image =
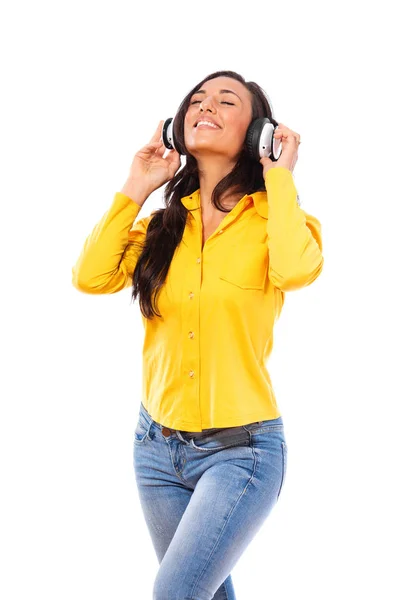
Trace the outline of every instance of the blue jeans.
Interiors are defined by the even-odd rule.
[[[261,527],[278,499],[285,479],[287,460],[287,448],[282,417],[234,427],[206,429],[201,432],[188,432],[167,428],[153,420],[141,403],[133,444],[133,464],[140,502],[160,566],[154,584],[152,600],[236,600],[230,572],[244,551]]]

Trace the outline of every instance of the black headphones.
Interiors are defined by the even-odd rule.
[[[258,162],[264,157],[268,157],[273,161],[278,160],[282,150],[282,146],[281,141],[273,137],[275,130],[278,126],[275,120],[265,117],[259,118],[252,121],[246,133],[245,147],[251,158]],[[176,149],[174,142],[173,136],[174,118],[169,118],[164,121],[162,135],[162,139],[164,144],[167,149]]]

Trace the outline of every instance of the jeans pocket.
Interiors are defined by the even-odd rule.
[[[140,415],[134,432],[134,443],[142,443],[147,439],[151,423],[147,423]]]
[[[281,441],[282,459],[282,471],[281,482],[277,497],[277,499],[278,499],[280,495],[285,481],[287,468],[287,445],[285,441]]]

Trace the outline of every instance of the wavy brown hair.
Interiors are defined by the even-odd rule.
[[[153,213],[148,225],[145,241],[133,273],[132,290],[132,301],[139,295],[140,310],[145,317],[150,319],[154,316],[162,317],[157,308],[157,296],[166,278],[174,253],[183,236],[189,210],[181,203],[181,198],[191,194],[200,187],[197,160],[187,151],[184,141],[184,120],[192,96],[206,81],[222,76],[230,77],[239,81],[250,91],[252,99],[252,120],[266,116],[275,126],[279,126],[272,116],[272,111],[264,90],[254,82],[247,82],[239,73],[224,70],[215,72],[207,76],[188,93],[181,103],[175,116],[173,133],[175,148],[182,155],[186,155],[186,163],[165,186],[163,197],[166,208],[160,208]],[[221,198],[228,190],[245,195],[258,191],[266,191],[262,164],[251,158],[244,144],[243,148],[234,167],[215,187],[212,194],[211,203],[221,212],[231,212],[221,205]]]

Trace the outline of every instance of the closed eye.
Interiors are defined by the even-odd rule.
[[[221,103],[224,103],[230,105],[234,105],[234,103],[232,103],[225,101],[221,101]],[[194,101],[192,102],[190,103],[192,104],[198,103],[201,101]]]

